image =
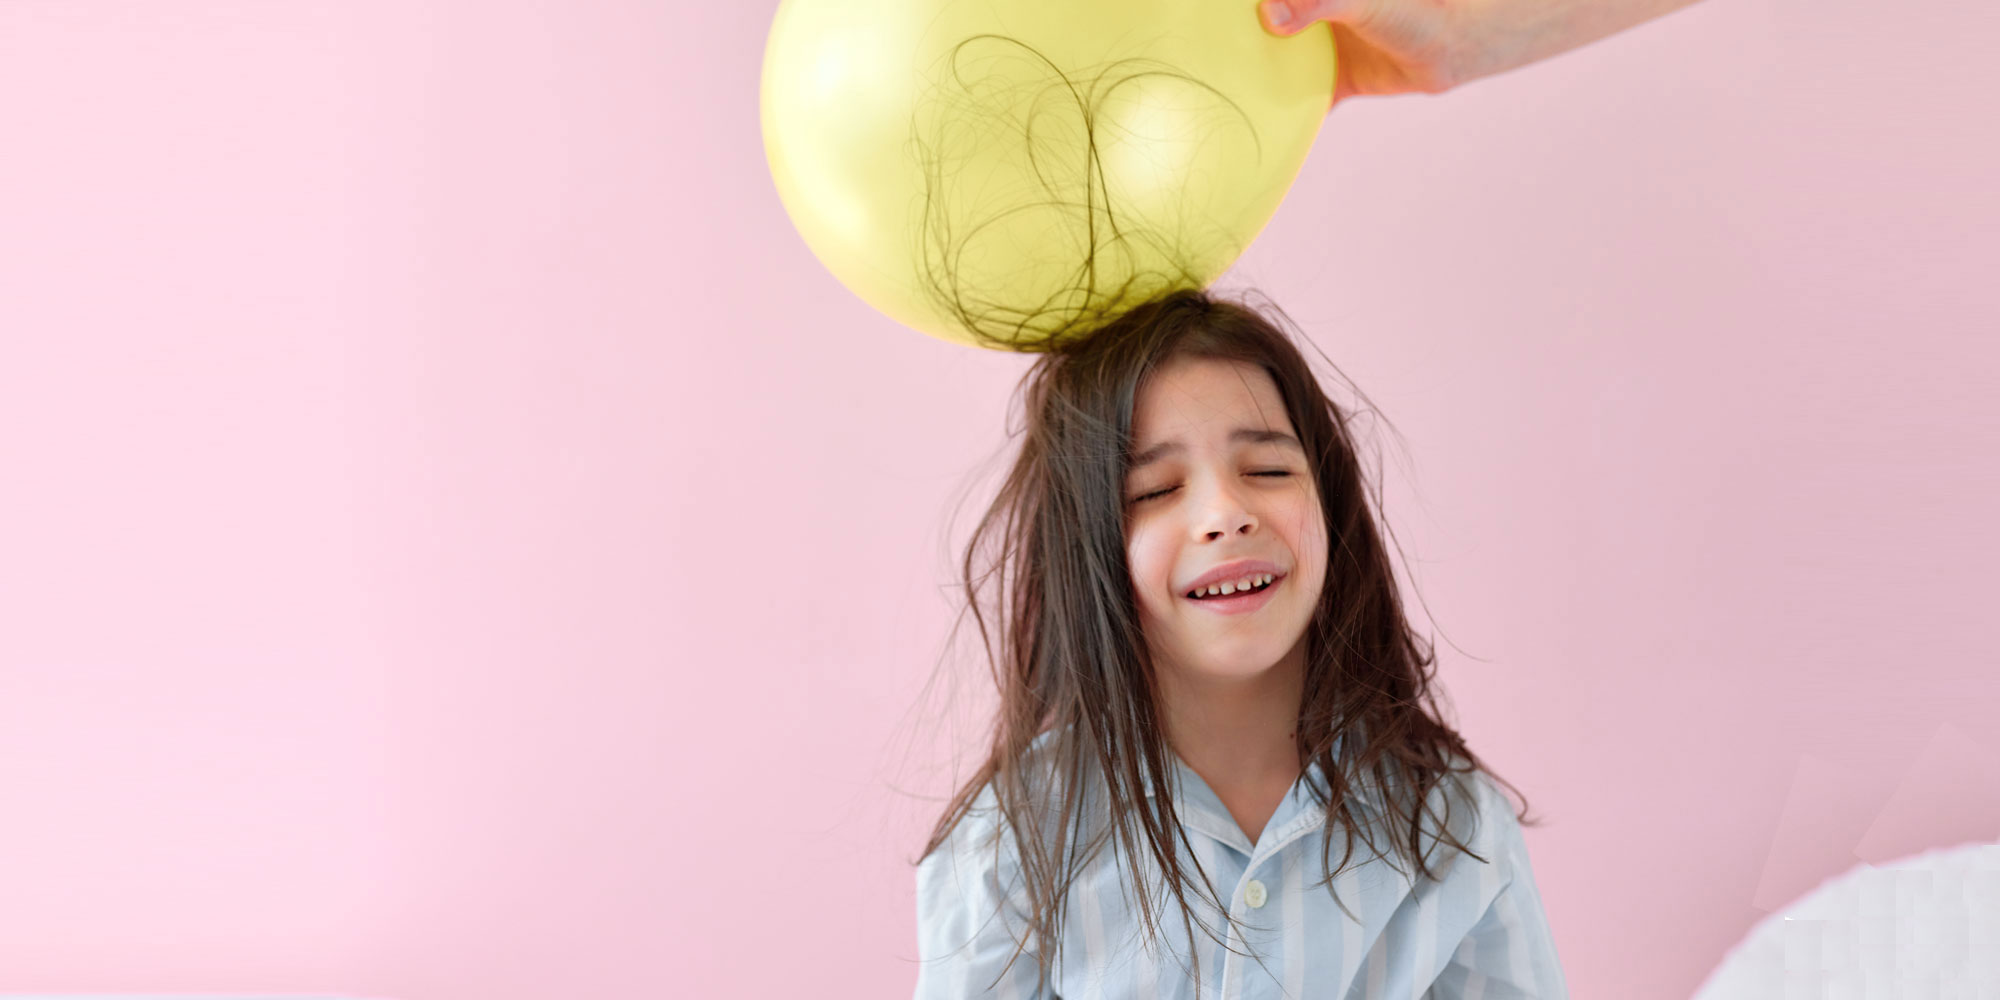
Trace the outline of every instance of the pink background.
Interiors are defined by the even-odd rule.
[[[997,472],[1008,394],[1027,360],[934,341],[886,322],[827,275],[789,225],[761,157],[756,85],[771,3],[272,2],[15,0],[0,7],[0,900],[0,991],[325,991],[450,1000],[594,996],[905,996],[915,978],[912,864],[979,706],[966,662],[958,727],[931,727],[925,687],[949,630],[948,558]],[[1289,200],[1226,284],[1268,292],[1389,415],[1388,506],[1439,643],[1440,675],[1468,738],[1551,822],[1526,836],[1576,997],[1685,998],[1760,916],[1854,864],[2000,834],[2000,679],[1993,652],[2000,231],[1991,16],[1970,5],[1708,1],[1655,23],[1446,96],[1353,100],[1332,114]]]

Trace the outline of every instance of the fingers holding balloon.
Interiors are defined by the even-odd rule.
[[[1264,0],[1258,6],[1259,15],[1267,29],[1282,35],[1292,35],[1321,20],[1364,24],[1370,14],[1369,7],[1375,0]]]
[[[1268,31],[1287,37],[1325,21],[1338,57],[1339,69],[1332,104],[1351,96],[1385,96],[1410,93],[1441,93],[1464,81],[1468,74],[1464,65],[1472,40],[1466,28],[1467,10],[1465,3],[1440,0],[1266,0],[1258,6],[1260,21]]]

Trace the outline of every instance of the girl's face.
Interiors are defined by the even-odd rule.
[[[1124,484],[1127,556],[1145,636],[1156,663],[1192,679],[1224,681],[1254,677],[1289,655],[1303,656],[1304,635],[1324,583],[1328,549],[1327,531],[1314,479],[1274,381],[1256,365],[1202,358],[1178,358],[1155,370],[1139,390],[1133,421],[1134,464]],[[1233,582],[1261,571],[1277,578],[1266,592],[1220,601],[1189,598],[1190,591],[1218,568]],[[1229,567],[1244,560],[1266,564],[1241,571]]]

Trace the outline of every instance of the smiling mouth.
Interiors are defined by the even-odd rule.
[[[1268,602],[1270,593],[1287,579],[1287,575],[1276,575],[1270,583],[1225,595],[1220,594],[1195,596],[1182,595],[1186,599],[1202,605],[1205,609],[1226,613],[1237,613],[1255,610]]]

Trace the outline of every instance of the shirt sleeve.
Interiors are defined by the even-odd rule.
[[[1482,775],[1482,815],[1493,836],[1482,839],[1492,851],[1500,887],[1425,995],[1432,1000],[1568,1000],[1568,990],[1516,816],[1506,798]]]
[[[978,997],[999,1000],[1044,1000],[1053,994],[1039,990],[1039,958],[1032,942],[1015,958],[1017,942],[1026,935],[1025,892],[1018,884],[1019,867],[1004,837],[996,854],[995,833],[999,826],[990,791],[983,793],[949,838],[919,864],[916,877],[919,969],[913,1000],[964,1000]]]

